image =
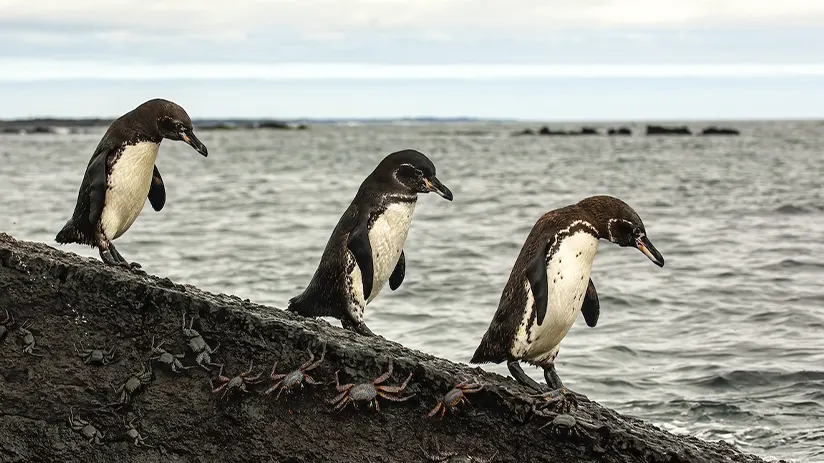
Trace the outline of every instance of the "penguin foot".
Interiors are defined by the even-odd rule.
[[[532,389],[537,392],[544,393],[542,392],[547,392],[551,389],[545,386],[540,384],[525,373],[517,360],[511,360],[506,364],[513,377],[520,383]]]
[[[563,389],[564,385],[557,373],[553,363],[549,367],[544,369],[544,375],[545,379],[550,391],[555,390]]]
[[[129,269],[134,273],[143,275],[147,272],[143,270],[141,264],[140,264],[136,262],[132,262],[127,264]]]
[[[376,336],[375,333],[370,330],[363,321],[354,322],[344,317],[341,321],[342,327],[345,329],[356,332],[362,335],[369,336]]]
[[[146,272],[142,270],[141,271],[142,265],[136,262],[128,262],[117,250],[113,244],[114,243],[109,243],[108,248],[110,248],[106,251],[101,252],[101,258],[104,252],[109,253],[114,260],[114,264],[122,267],[126,269],[131,270],[137,273],[142,274]]]
[[[114,257],[110,250],[100,250],[100,255],[101,259],[105,264],[117,266],[121,265],[121,262]]]
[[[530,397],[538,399],[533,407],[533,411],[539,414],[544,410],[549,409],[557,414],[565,414],[576,408],[578,404],[577,394],[565,388],[559,388],[541,394],[531,395]]]

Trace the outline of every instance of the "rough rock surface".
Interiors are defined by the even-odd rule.
[[[307,319],[231,296],[210,294],[189,286],[112,267],[37,243],[17,241],[0,232],[0,322],[5,308],[16,318],[0,347],[0,461],[5,462],[342,462],[427,462],[421,447],[429,449],[436,438],[443,451],[464,455],[504,462],[762,462],[761,458],[744,454],[728,444],[672,435],[640,420],[620,415],[593,402],[582,400],[574,417],[595,424],[592,428],[577,427],[578,435],[537,429],[549,420],[531,413],[526,390],[511,379],[421,353],[383,339],[366,338],[319,321]],[[174,375],[163,364],[153,363],[154,378],[124,408],[100,407],[119,398],[108,384],[121,385],[149,359],[153,335],[170,353],[186,353],[183,364],[194,365],[194,357],[181,330],[182,314],[195,318],[194,326],[211,346],[221,345],[211,360],[224,364],[227,377],[245,371],[254,360],[253,372],[268,379],[247,393],[229,394],[226,401],[213,394],[209,379],[218,374],[198,367]],[[399,404],[380,399],[380,412],[362,406],[334,413],[326,401],[334,396],[334,371],[340,370],[341,382],[369,381],[383,372],[388,358],[394,359],[394,375],[386,384],[396,385],[413,372],[408,391],[416,397]],[[274,360],[280,360],[278,371],[294,368],[308,358],[307,347],[318,355],[324,342],[327,346],[325,362],[310,374],[325,385],[308,387],[280,400],[258,393],[272,384],[268,377]],[[444,393],[463,377],[484,383],[484,389],[468,397],[471,403],[440,421],[424,418]],[[114,347],[115,360],[107,365],[86,365],[72,346],[79,341],[87,348]],[[101,446],[93,443],[69,426],[70,407],[104,434]],[[24,354],[24,338],[17,328],[28,319],[36,343],[35,356]],[[125,434],[124,420],[131,419],[148,446],[139,448]]]

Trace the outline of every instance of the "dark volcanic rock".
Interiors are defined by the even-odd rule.
[[[531,129],[527,129],[511,134],[514,136],[532,135],[555,136],[593,135],[600,135],[597,129],[593,127],[584,127],[579,131],[563,131],[565,130],[556,131],[551,129],[547,126],[542,126],[537,132]]]
[[[690,135],[692,134],[690,130],[687,126],[682,126],[670,127],[654,125],[647,125],[646,130],[646,135]]]
[[[730,128],[726,128],[711,126],[702,130],[701,135],[740,135],[740,132],[736,129]]]
[[[630,128],[626,127],[621,127],[617,129],[611,127],[608,131],[608,135],[632,135],[632,132]]]
[[[511,379],[440,359],[380,338],[367,338],[330,325],[225,295],[215,295],[153,276],[144,276],[56,250],[43,244],[17,241],[0,232],[0,321],[6,308],[17,322],[0,346],[0,459],[4,462],[416,462],[425,460],[421,448],[436,437],[445,451],[487,458],[496,453],[499,462],[763,462],[757,457],[741,453],[729,445],[672,435],[637,419],[623,416],[583,398],[574,416],[597,426],[578,437],[562,437],[538,428],[548,419],[531,415],[525,396],[529,392]],[[272,384],[268,379],[245,394],[232,394],[222,402],[212,392],[208,373],[199,367],[175,374],[157,362],[148,384],[122,409],[99,407],[118,398],[108,384],[121,385],[149,358],[153,336],[174,354],[187,352],[183,364],[194,364],[181,328],[183,314],[195,319],[194,326],[209,345],[220,348],[211,356],[214,362],[224,363],[227,377],[245,371],[254,360],[253,372],[266,378],[276,359],[280,373],[293,369],[306,360],[308,348],[317,355],[326,343],[326,361],[310,374],[325,385],[309,386],[285,399],[258,393]],[[381,399],[379,412],[362,406],[333,413],[326,400],[336,395],[333,384],[335,370],[345,382],[370,381],[382,373],[389,358],[394,359],[394,375],[386,384],[398,385],[411,371],[408,391],[417,395],[407,402],[394,403]],[[471,404],[437,422],[423,418],[445,392],[462,378],[483,382],[485,389],[469,397]],[[108,365],[86,365],[72,346],[81,341],[86,348],[114,347],[114,362]],[[69,408],[105,435],[98,446],[69,426]],[[38,357],[23,354],[24,337],[18,329],[26,320],[35,340]],[[131,419],[149,447],[138,447],[125,434],[124,419]]]
[[[258,128],[265,129],[270,129],[289,130],[294,128],[288,123],[280,121],[268,120],[270,121],[261,121]]]

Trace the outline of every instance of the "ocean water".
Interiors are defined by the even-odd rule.
[[[709,440],[723,439],[764,457],[804,462],[824,461],[824,189],[822,185],[824,125],[812,122],[729,123],[743,132],[741,137],[510,137],[510,133],[531,124],[478,124],[319,126],[304,132],[251,131],[199,133],[211,153],[206,159],[182,143],[164,141],[157,164],[166,182],[167,202],[163,212],[155,213],[148,204],[131,230],[116,242],[121,253],[154,274],[282,308],[308,284],[332,229],[365,177],[388,152],[405,148],[421,149],[436,164],[439,178],[455,193],[453,203],[434,195],[421,195],[406,245],[407,277],[397,292],[387,289],[366,309],[366,322],[375,332],[413,348],[467,363],[491,320],[511,267],[530,228],[543,213],[593,194],[612,194],[630,203],[642,217],[652,241],[667,260],[665,268],[658,268],[637,250],[601,243],[592,274],[603,307],[597,328],[587,328],[581,316],[564,341],[556,365],[566,385],[610,407],[650,421],[676,433],[690,433]],[[86,164],[105,127],[74,135],[0,135],[0,230],[22,239],[54,243],[54,235],[71,215]],[[97,258],[97,251],[71,244],[62,249]],[[505,365],[485,365],[488,370],[507,375]],[[538,380],[540,370],[526,368]],[[694,130],[708,124],[690,123]]]

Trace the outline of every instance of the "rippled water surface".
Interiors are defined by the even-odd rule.
[[[567,385],[608,406],[651,421],[674,432],[688,432],[708,440],[726,439],[764,457],[824,462],[824,191],[822,187],[824,126],[816,123],[738,123],[742,137],[510,137],[509,133],[524,126],[466,125],[314,127],[304,132],[200,132],[211,156],[205,159],[181,143],[164,141],[158,162],[168,190],[166,208],[158,214],[147,205],[137,223],[117,242],[120,252],[156,275],[282,307],[309,282],[329,235],[365,176],[390,151],[410,147],[424,151],[436,164],[439,178],[455,193],[453,203],[432,195],[421,196],[406,246],[407,274],[398,291],[385,290],[366,310],[366,323],[376,332],[410,347],[467,363],[491,319],[514,260],[531,226],[544,212],[594,194],[614,194],[631,204],[644,220],[650,238],[667,260],[664,268],[655,267],[639,251],[602,242],[592,273],[603,307],[597,328],[587,328],[581,316],[562,344],[557,370]],[[86,164],[105,128],[78,135],[0,135],[0,229],[22,239],[49,243],[71,214]],[[63,248],[97,258],[95,250],[74,245]],[[488,369],[506,375],[506,366],[486,365]],[[527,369],[538,380],[539,370]]]

